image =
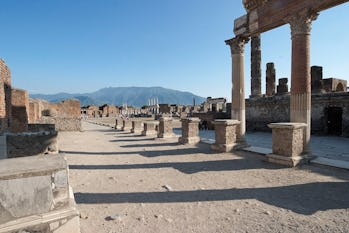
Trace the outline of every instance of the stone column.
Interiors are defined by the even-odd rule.
[[[132,127],[131,132],[134,133],[141,133],[143,129],[143,122],[141,121],[132,121]]]
[[[261,39],[260,35],[255,36],[251,37],[251,93],[250,98],[261,97]]]
[[[285,20],[290,24],[291,29],[292,43],[292,56],[291,79],[290,115],[291,122],[299,122],[307,124],[305,132],[304,150],[310,153],[309,142],[310,144],[311,115],[311,87],[310,64],[310,42],[311,22],[317,18],[317,14],[312,12],[308,9],[304,9],[297,14],[289,17]]]
[[[240,121],[240,125],[237,131],[237,138],[241,143],[245,142],[246,123],[245,114],[245,107],[244,84],[244,45],[248,42],[248,38],[235,37],[235,38],[225,41],[227,45],[229,45],[231,50],[232,62],[232,98],[231,115],[231,119],[235,119]]]
[[[130,120],[126,119],[123,120],[123,125],[121,130],[124,131],[130,131],[132,127],[132,122]]]
[[[267,63],[266,66],[266,96],[271,96],[275,95],[275,83],[276,75],[274,63]]]
[[[237,147],[236,138],[236,133],[237,127],[240,123],[239,121],[235,120],[228,120],[218,119],[214,121],[215,131],[215,143],[211,145],[211,149],[215,151],[222,152],[227,152],[233,150],[236,145]]]
[[[272,129],[272,153],[265,156],[269,162],[276,163],[292,167],[300,163],[305,157],[302,157],[303,149],[304,136],[304,131],[307,125],[304,123],[272,123],[267,126]]]
[[[191,118],[181,119],[182,125],[182,135],[179,139],[179,143],[182,144],[195,144],[199,142],[200,141],[200,137],[198,136],[199,130],[199,125],[200,119],[195,117]]]
[[[172,118],[168,117],[161,117],[159,120],[158,134],[158,138],[170,138],[175,137],[175,134],[173,133]]]
[[[155,121],[148,121],[144,122],[144,130],[142,131],[142,135],[145,136],[156,136],[157,134],[156,127],[158,126],[159,122]]]

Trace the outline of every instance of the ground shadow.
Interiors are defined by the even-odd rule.
[[[157,163],[136,164],[106,165],[69,165],[70,169],[86,170],[113,169],[122,169],[120,170],[129,169],[148,169],[169,168],[173,168],[187,174],[191,174],[199,172],[216,171],[231,171],[235,170],[258,169],[279,169],[284,168],[278,165],[273,164],[269,164],[265,162],[248,159],[232,159],[230,160],[201,161],[197,162],[179,162]]]
[[[109,142],[130,142],[145,141],[154,141],[154,138],[143,138],[139,139],[121,139],[109,140]]]
[[[333,209],[344,209],[349,208],[349,196],[347,193],[349,189],[349,182],[320,182],[318,183],[311,183],[277,187],[259,188],[225,189],[209,190],[200,190],[161,192],[146,192],[124,193],[75,193],[75,198],[78,204],[118,203],[165,203],[188,202],[221,201],[232,200],[255,199],[274,206],[284,208],[300,214],[309,215],[319,211],[323,211]]]
[[[137,144],[123,145],[119,146],[125,148],[142,147],[153,147],[170,146],[177,146],[179,145],[178,142],[174,142],[170,143],[168,142],[164,142],[166,143],[155,143],[149,144],[151,143],[145,144]]]

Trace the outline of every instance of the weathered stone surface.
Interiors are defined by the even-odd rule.
[[[143,136],[157,136],[158,132],[157,133],[157,128],[159,124],[159,122],[157,121],[145,121],[144,123],[144,127],[142,133]]]
[[[182,124],[182,135],[179,139],[179,143],[184,144],[195,144],[199,142],[200,141],[200,137],[198,136],[199,130],[199,125],[200,119],[198,118],[187,118],[181,120]]]
[[[68,182],[68,171],[67,164],[62,155],[52,155],[48,156],[38,156],[0,160],[0,233],[11,232],[49,232],[53,233],[66,232],[79,233],[79,214],[75,207],[75,203],[73,193]]]
[[[274,63],[267,63],[266,68],[266,96],[271,96],[275,95],[275,83],[276,75],[275,70]]]
[[[260,35],[256,35],[258,36],[253,36],[251,39],[251,98],[258,97],[262,96],[261,95],[261,39]]]
[[[132,127],[131,132],[134,133],[142,133],[144,126],[143,127],[143,122],[138,120],[134,121],[132,121]]]
[[[132,127],[132,121],[128,119],[123,119],[122,121],[123,125],[121,129],[123,131],[130,131]]]
[[[299,157],[302,156],[305,140],[304,133],[305,127],[306,129],[306,124],[302,123],[273,123],[268,125],[272,130],[272,155],[268,155],[266,157],[271,159],[269,161],[285,165],[296,166],[295,162],[300,161]],[[280,158],[280,162],[278,162],[278,158]]]
[[[284,95],[288,93],[288,78],[280,78],[279,81],[279,85],[277,87],[277,95]]]
[[[211,147],[212,150],[222,152],[226,152],[230,151],[237,145],[236,142],[236,126],[241,123],[240,122],[236,120],[225,120],[219,119],[221,120],[216,120],[214,121],[215,129],[215,142]]]
[[[159,119],[159,123],[158,138],[168,138],[175,137],[175,133],[174,135],[173,130],[172,118],[170,117],[162,117]]]
[[[51,153],[58,153],[58,141],[57,137],[58,135],[56,131],[46,131],[42,132],[23,133],[15,134],[6,134],[7,140],[7,157],[10,158],[28,156]]]
[[[11,94],[11,127],[10,125],[11,132],[24,132],[28,131],[28,126],[29,104],[29,96],[27,91],[19,89],[12,89]]]

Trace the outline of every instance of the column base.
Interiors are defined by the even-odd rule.
[[[235,143],[230,145],[226,144],[212,144],[211,146],[211,150],[218,152],[222,152],[222,153],[226,152],[230,152],[234,150],[235,150],[236,146],[237,146],[239,145]]]
[[[172,133],[167,133],[165,134],[158,134],[158,138],[168,139],[177,137],[176,134]]]
[[[200,137],[196,136],[198,137],[180,137],[178,141],[178,143],[183,144],[196,144],[200,142]]]
[[[140,133],[144,136],[157,136],[157,131],[143,131]]]
[[[298,165],[303,164],[309,161],[309,157],[305,156],[295,156],[289,157],[280,155],[272,154],[267,154],[266,157],[266,161],[273,163],[282,165],[290,167],[294,167]]]

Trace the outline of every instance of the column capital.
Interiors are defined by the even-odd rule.
[[[293,37],[300,34],[310,34],[312,21],[317,19],[319,13],[315,12],[314,12],[310,9],[304,9],[300,11],[297,14],[291,15],[285,18],[285,22],[289,23],[290,24],[291,32],[291,36]]]
[[[244,53],[244,48],[245,44],[249,41],[249,38],[238,36],[240,37],[235,37],[231,39],[225,41],[226,44],[230,46],[231,50],[231,54],[240,54]]]

